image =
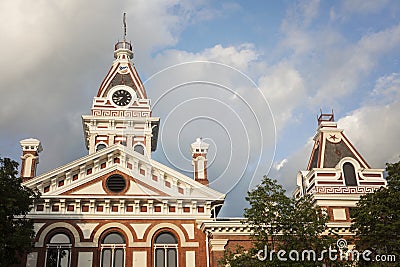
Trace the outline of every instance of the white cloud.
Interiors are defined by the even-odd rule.
[[[396,26],[374,33],[363,36],[356,44],[343,47],[338,46],[334,47],[327,47],[327,51],[323,55],[322,63],[323,67],[315,70],[315,78],[316,93],[311,102],[316,103],[332,102],[358,89],[361,80],[367,76],[376,66],[381,58],[385,55],[389,53],[400,45],[400,24]]]
[[[288,194],[291,194],[295,188],[296,184],[296,176],[298,171],[306,169],[309,158],[311,153],[313,143],[312,136],[302,147],[295,151],[291,151],[290,155],[285,158],[285,162],[279,169],[277,168],[272,169],[268,176],[278,180],[279,184],[281,184],[286,189]],[[279,165],[279,163],[275,163],[275,164]]]
[[[365,14],[370,13],[374,13],[378,12],[385,7],[388,2],[388,0],[350,0],[352,1],[347,0],[343,0],[342,2],[343,10],[348,13],[361,13]]]
[[[282,32],[286,35],[282,42],[282,45],[294,51],[294,55],[301,55],[313,49],[315,45],[313,41],[313,37],[311,33],[306,30],[311,23],[318,15],[320,0],[313,0],[311,1],[300,1],[299,3],[295,4],[289,8],[285,18],[282,23],[281,28]]]
[[[395,99],[400,100],[400,74],[398,73],[393,73],[384,76],[378,79],[374,88],[370,95],[371,99],[367,99],[368,103],[372,103],[372,101],[374,101],[380,103],[390,103]]]
[[[382,168],[386,162],[398,161],[400,156],[400,141],[398,137],[400,130],[400,120],[397,118],[400,113],[400,78],[399,74],[396,73],[379,78],[372,93],[373,97],[373,101],[369,101],[362,107],[352,112],[347,116],[339,120],[338,124],[345,129],[347,134],[361,152],[365,154],[366,159],[373,167]]]
[[[157,63],[156,66],[160,67],[167,67],[176,64],[193,61],[213,61],[225,64],[238,69],[243,72],[247,72],[252,64],[256,64],[259,58],[259,54],[256,50],[253,44],[248,43],[244,43],[236,46],[229,46],[225,47],[220,44],[218,44],[210,48],[206,48],[202,51],[194,53],[181,50],[170,49],[163,52],[157,55],[156,59]]]
[[[284,168],[284,166],[288,161],[287,159],[283,159],[282,161],[274,163],[274,167],[278,172],[283,166]]]
[[[269,102],[277,124],[278,133],[293,116],[293,110],[297,107],[304,105],[303,99],[306,97],[306,92],[303,79],[297,70],[287,62],[283,62],[275,66],[274,66],[268,71],[268,75],[261,77],[259,81],[259,86]]]

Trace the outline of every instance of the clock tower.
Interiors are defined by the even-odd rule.
[[[96,96],[94,97],[90,115],[83,115],[82,117],[86,146],[90,154],[94,153],[113,144],[121,144],[134,149],[137,152],[150,157],[152,151],[156,150],[158,133],[159,121],[159,117],[152,117],[152,112],[149,99],[147,97],[145,89],[132,61],[133,57],[132,44],[126,41],[124,36],[124,40],[120,41],[115,44],[114,55],[115,59],[111,67],[99,88]]]

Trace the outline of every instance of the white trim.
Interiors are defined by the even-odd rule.
[[[63,222],[57,222],[49,225],[44,229],[40,235],[38,240],[35,244],[35,247],[43,247],[44,245],[44,240],[45,238],[51,230],[58,228],[63,228],[67,229],[73,234],[76,246],[80,243],[80,238],[79,233],[76,228],[71,225],[71,224]]]
[[[93,243],[95,244],[99,244],[99,239],[102,233],[108,229],[111,228],[117,228],[125,233],[128,238],[128,247],[133,247],[134,241],[134,239],[131,230],[125,225],[120,223],[114,222],[112,223],[108,223],[106,224],[101,226],[95,233],[93,239]]]
[[[154,235],[158,230],[163,229],[171,229],[179,236],[180,242],[180,247],[197,247],[199,246],[199,242],[186,242],[186,240],[185,236],[183,232],[179,227],[174,224],[168,223],[160,223],[155,225],[150,229],[150,230],[147,235],[146,241],[145,243],[146,247],[151,247],[152,245],[152,239]]]

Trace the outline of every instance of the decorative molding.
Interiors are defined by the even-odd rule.
[[[118,110],[100,109],[92,109],[92,116],[107,117],[149,117],[151,116],[151,112],[150,110],[146,111],[142,111],[124,110]]]
[[[226,244],[228,243],[229,239],[210,239],[209,242],[211,249],[211,251],[224,251],[225,249]]]
[[[313,190],[315,195],[316,194],[365,194],[374,192],[375,190],[379,188],[380,187],[360,186],[316,186]]]

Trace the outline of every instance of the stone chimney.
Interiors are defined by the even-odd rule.
[[[39,154],[42,150],[42,147],[40,141],[36,139],[30,138],[29,139],[25,139],[20,141],[20,144],[23,152],[21,158],[22,161],[21,166],[21,176],[24,182],[36,176],[36,172],[37,166],[39,162]]]
[[[194,180],[204,185],[208,186],[209,182],[207,176],[207,160],[206,156],[208,151],[209,144],[205,143],[202,139],[203,138],[197,138],[195,142],[191,144],[192,164],[194,167]]]

